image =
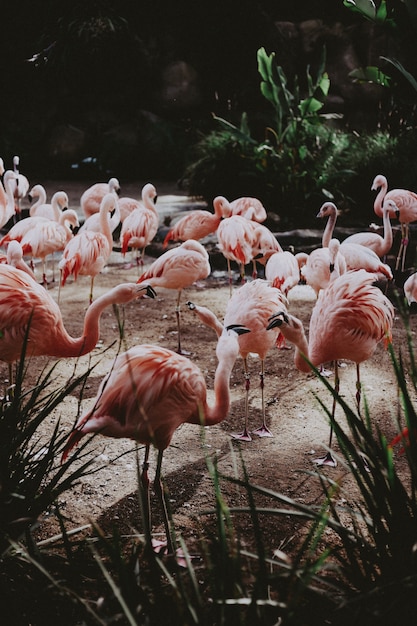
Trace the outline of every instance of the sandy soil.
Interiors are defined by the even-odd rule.
[[[219,470],[226,475],[242,477],[241,456],[251,482],[309,504],[321,500],[321,489],[317,480],[307,473],[315,468],[313,460],[322,454],[329,435],[327,419],[316,398],[321,397],[330,408],[331,396],[314,374],[298,373],[293,364],[294,349],[275,349],[267,356],[265,386],[268,423],[273,433],[273,438],[254,438],[250,443],[235,441],[230,434],[241,429],[243,422],[245,385],[241,359],[237,361],[231,379],[232,406],[228,418],[217,426],[203,429],[185,424],[176,431],[171,445],[164,455],[163,471],[169,491],[176,529],[190,542],[209,531],[212,519],[204,514],[213,505],[213,486],[205,461],[217,459]],[[60,499],[60,509],[67,519],[67,529],[76,528],[93,520],[109,531],[116,525],[123,533],[142,528],[136,495],[137,477],[136,452],[142,457],[144,449],[129,440],[118,440],[97,436],[89,445],[100,471],[84,478]],[[187,299],[209,307],[222,319],[230,296],[226,273],[218,270],[205,281],[185,290],[182,299],[182,345],[205,374],[211,399],[216,362],[214,332],[202,325],[185,305]],[[159,288],[155,300],[143,299],[124,307],[125,331],[123,349],[141,343],[155,343],[175,350],[177,345],[175,309],[176,292]],[[364,394],[370,407],[373,421],[389,438],[396,434],[397,388],[388,353],[380,345],[373,358],[361,367]],[[76,361],[72,359],[59,361],[56,371],[56,384],[62,384],[76,371],[80,374],[91,362],[98,363],[83,394],[82,408],[89,406],[103,376],[108,372],[119,346],[117,321],[113,310],[109,308],[102,316],[100,342],[91,354]],[[67,329],[74,336],[81,335],[84,315],[88,304],[89,279],[81,276],[76,283],[69,282],[61,291],[60,304]],[[126,269],[126,260],[116,251],[105,271],[97,278],[94,291],[96,297],[118,283],[137,280],[137,268]],[[280,520],[265,516],[263,526],[270,550],[296,544],[297,531],[292,521],[284,517]],[[315,296],[308,286],[297,286],[289,294],[289,311],[300,318],[307,327]],[[260,360],[254,356],[250,359],[251,387],[249,396],[250,426],[256,428],[261,422],[259,378]],[[44,425],[46,437],[59,418],[63,430],[69,433],[79,411],[78,394],[70,397]],[[344,363],[341,372],[341,393],[354,407],[356,367],[351,363]],[[224,483],[225,497],[230,506],[247,506],[245,494],[229,483]],[[249,518],[235,515],[244,546],[253,542],[253,528]],[[55,515],[46,515],[41,522],[39,537],[44,539],[58,533]],[[342,488],[351,489],[348,475],[340,464],[336,469],[327,468],[322,471],[341,481]],[[401,320],[395,319],[394,343],[398,349],[405,343],[405,334]],[[29,377],[34,379],[48,360],[40,357],[32,360]],[[154,513],[155,533],[163,532],[160,517],[156,507]],[[4,365],[0,367],[0,382],[7,379],[7,369]],[[58,298],[57,284],[50,286],[50,295]],[[417,321],[412,315],[411,326],[414,334]],[[156,465],[152,457],[151,476]],[[147,256],[144,263],[149,264],[153,259]]]

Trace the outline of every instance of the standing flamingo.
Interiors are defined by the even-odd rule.
[[[340,252],[341,250],[340,241],[334,238],[329,241],[328,247],[318,248],[312,251],[308,256],[304,265],[301,266],[300,272],[305,281],[315,292],[317,296],[320,291],[327,287],[329,283],[346,271],[346,262],[344,257]]]
[[[214,329],[219,337],[224,327],[231,325],[232,319],[248,328],[251,332],[247,335],[239,336],[239,351],[244,363],[245,387],[245,415],[244,430],[240,433],[232,435],[236,439],[247,441],[252,440],[248,427],[249,415],[249,403],[250,377],[248,365],[248,357],[250,353],[259,355],[261,363],[260,381],[261,395],[262,425],[252,432],[261,437],[272,437],[272,433],[266,424],[266,417],[264,395],[265,361],[267,354],[273,347],[282,345],[282,335],[278,332],[272,332],[266,329],[269,319],[277,309],[286,310],[286,298],[278,289],[271,287],[269,283],[261,279],[257,279],[249,283],[246,283],[234,292],[227,306],[223,324],[218,319],[207,307],[200,307],[191,302],[188,303],[189,308],[208,326]]]
[[[154,297],[154,292],[147,284],[139,285],[132,283],[120,284],[95,300],[87,310],[84,321],[83,334],[78,339],[70,336],[64,326],[59,306],[46,290],[28,275],[17,269],[5,264],[0,264],[0,327],[2,331],[0,339],[0,360],[11,364],[21,357],[23,346],[27,357],[45,355],[57,357],[78,357],[91,351],[98,341],[100,329],[99,325],[100,317],[104,309],[113,304],[125,304],[145,295]]]
[[[99,213],[100,209],[101,203],[105,195],[112,192],[118,198],[120,191],[120,184],[118,179],[112,176],[107,183],[100,182],[94,184],[84,191],[80,199],[80,206],[86,218],[95,213]]]
[[[189,239],[199,240],[207,236],[216,231],[223,217],[227,216],[229,202],[222,196],[217,196],[213,201],[214,214],[206,210],[195,209],[189,212],[178,220],[167,233],[163,243],[164,249],[170,241],[174,242],[179,241],[183,242]]]
[[[15,173],[11,170],[7,170],[4,174],[3,179],[3,183],[5,194],[0,197],[0,228],[3,228],[8,222],[15,214],[16,210],[15,204],[15,200],[13,194],[13,189],[12,185],[16,178]]]
[[[79,275],[86,275],[91,277],[91,281],[89,301],[91,305],[93,298],[93,293],[94,279],[102,270],[105,266],[111,254],[113,241],[110,225],[110,213],[115,210],[115,205],[117,201],[116,196],[112,193],[108,193],[103,198],[100,208],[100,222],[101,228],[100,232],[90,231],[84,231],[79,233],[69,240],[66,245],[61,259],[59,263],[59,268],[61,272],[61,285],[64,286],[69,275],[73,275],[75,281]]]
[[[395,216],[399,221],[401,225],[401,242],[396,261],[395,269],[397,270],[401,264],[402,271],[404,271],[407,248],[409,240],[409,224],[417,220],[417,194],[409,190],[400,188],[388,190],[388,183],[385,176],[379,174],[374,179],[371,189],[379,191],[378,192],[374,202],[374,211],[378,216],[382,217],[382,208],[387,200],[392,200],[395,206]]]
[[[38,193],[38,201],[31,205],[29,212],[29,216],[40,216],[58,222],[63,211],[67,210],[69,206],[69,199],[67,193],[64,191],[58,191],[54,193],[51,199],[51,203],[46,202],[46,190],[40,185],[36,185],[31,190],[29,195],[32,197]],[[45,201],[39,201],[44,199]]]
[[[30,229],[22,238],[20,242],[22,249],[24,255],[28,255],[32,257],[41,259],[42,265],[42,281],[45,287],[47,285],[46,270],[46,257],[50,255],[63,250],[68,242],[73,236],[72,228],[79,226],[78,217],[75,210],[69,209],[61,214],[59,221],[46,219],[42,221],[38,220],[34,228]],[[53,280],[55,280],[53,271]]]
[[[135,262],[136,266],[143,265],[144,250],[154,238],[157,232],[159,225],[159,216],[156,210],[155,205],[157,195],[155,187],[150,182],[142,189],[142,202],[136,201],[136,207],[126,214],[123,220],[120,235],[122,253],[124,256],[129,248],[137,251]],[[132,200],[128,198],[125,200]]]
[[[180,301],[182,290],[198,280],[202,280],[208,277],[211,271],[208,254],[204,247],[198,242],[194,240],[187,240],[178,247],[170,249],[164,253],[152,263],[150,267],[138,278],[138,284],[144,281],[152,286],[178,290],[178,295],[175,310],[176,314],[178,334],[178,353],[182,353],[181,344]]]
[[[86,433],[100,433],[105,436],[132,439],[145,445],[145,455],[141,479],[145,494],[144,502],[146,509],[145,521],[148,544],[152,546],[148,474],[150,447],[154,446],[158,451],[158,455],[154,483],[162,512],[167,541],[168,554],[173,555],[174,549],[170,530],[161,472],[164,451],[169,446],[175,430],[182,424],[187,423],[208,426],[218,424],[228,416],[230,405],[230,376],[239,351],[238,337],[249,331],[238,324],[224,330],[219,338],[216,351],[218,361],[214,382],[214,405],[208,405],[205,378],[200,369],[186,357],[165,348],[146,344],[136,346],[117,357],[110,372],[102,382],[91,408],[82,415],[70,435],[63,451],[62,462],[66,461],[68,454]]]
[[[158,198],[155,186],[151,183],[146,183],[143,187],[141,193],[141,199],[139,200],[129,197],[123,196],[119,198],[120,216],[120,221],[123,223],[127,216],[134,210],[138,208],[144,208],[150,211],[156,212],[155,207]]]
[[[241,197],[229,202],[230,211],[230,215],[239,215],[247,219],[258,222],[264,222],[267,217],[266,209],[260,200],[254,197]]]
[[[346,359],[355,362],[357,371],[356,394],[357,407],[359,413],[361,396],[360,364],[371,357],[381,341],[390,342],[394,315],[393,305],[380,289],[374,285],[375,276],[363,270],[345,272],[320,293],[311,315],[309,329],[309,338],[308,343],[301,321],[283,311],[278,312],[272,316],[267,328],[278,327],[287,340],[296,345],[295,364],[300,371],[307,372],[311,371],[310,363],[316,367],[326,361],[333,361],[335,365],[335,391],[339,393],[338,359]],[[316,463],[335,466],[336,462],[330,451],[323,459],[318,459]],[[333,400],[332,419],[334,418],[336,399]],[[333,428],[331,428],[329,446],[331,448]]]
[[[13,170],[15,173],[15,178],[13,186],[13,194],[16,201],[16,210],[20,215],[20,204],[22,199],[28,194],[29,188],[29,182],[26,176],[20,173],[20,160],[19,156],[13,156]]]
[[[382,259],[388,254],[391,249],[393,242],[393,235],[390,217],[390,206],[389,201],[384,206],[382,211],[383,219],[383,224],[384,234],[382,236],[374,232],[362,232],[353,234],[347,237],[343,242],[344,244],[353,243],[364,246],[372,250]]]

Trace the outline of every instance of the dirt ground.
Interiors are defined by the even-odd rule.
[[[320,502],[322,493],[319,482],[308,473],[315,468],[313,460],[322,454],[329,437],[328,421],[317,400],[318,395],[330,408],[331,397],[321,381],[312,374],[299,373],[293,365],[294,347],[270,351],[266,361],[265,392],[268,424],[273,434],[271,438],[256,438],[246,443],[234,440],[230,434],[241,430],[243,424],[245,385],[241,358],[236,363],[230,380],[232,402],[229,417],[217,426],[203,428],[185,424],[176,431],[171,444],[164,454],[163,472],[167,485],[176,529],[190,545],[210,528],[206,513],[214,504],[214,489],[206,464],[207,459],[217,459],[220,472],[228,476],[243,477],[240,454],[251,482],[308,504]],[[137,481],[136,449],[142,459],[143,448],[128,440],[119,440],[98,436],[91,443],[91,454],[102,468],[96,473],[84,478],[59,500],[61,512],[66,517],[68,531],[96,520],[106,531],[117,527],[123,534],[142,529],[136,495]],[[187,300],[210,307],[222,320],[229,297],[229,286],[225,271],[215,271],[208,279],[186,289],[182,296],[182,346],[206,376],[209,399],[213,398],[213,380],[217,362],[215,354],[216,340],[214,332],[202,324],[185,305]],[[175,350],[177,345],[175,309],[176,292],[159,288],[155,299],[143,299],[124,307],[125,327],[124,349],[140,343],[153,343]],[[389,438],[395,435],[398,410],[397,387],[388,355],[381,344],[372,359],[361,366],[363,393],[370,407],[373,422]],[[100,342],[91,354],[79,359],[59,360],[56,372],[56,383],[62,385],[76,371],[81,374],[91,362],[98,363],[85,389],[81,408],[89,406],[103,377],[109,370],[118,347],[118,329],[115,315],[111,307],[102,315]],[[75,283],[69,281],[61,292],[60,305],[67,330],[74,336],[80,335],[87,306],[90,283],[88,277],[79,277]],[[265,516],[262,520],[270,554],[276,549],[291,549],[297,540],[296,528],[290,519]],[[137,268],[126,268],[126,260],[115,250],[105,271],[96,278],[94,297],[121,282],[135,282],[138,274]],[[300,285],[289,292],[289,311],[301,319],[307,327],[316,296],[309,287]],[[251,385],[249,396],[250,427],[255,428],[261,423],[261,412],[259,380],[260,360],[254,355],[250,359]],[[70,397],[44,425],[45,437],[59,418],[62,430],[70,432],[79,411],[78,394]],[[341,393],[354,407],[356,369],[354,364],[346,362],[341,370]],[[243,546],[250,546],[254,540],[251,518],[234,514]],[[228,506],[247,506],[245,493],[226,481],[222,486]],[[39,525],[38,539],[46,539],[59,532],[55,516],[46,514]],[[337,468],[325,468],[323,472],[340,481],[342,489],[352,490],[348,475],[340,463]],[[396,351],[407,345],[402,320],[396,317],[393,336]],[[30,376],[33,380],[49,360],[39,357],[31,361]],[[154,534],[162,533],[161,519],[155,507]],[[7,379],[7,369],[4,365],[0,367],[0,382]],[[53,298],[59,297],[56,283],[48,289]],[[417,326],[416,317],[410,316],[413,336]],[[150,472],[153,477],[156,457],[152,457]],[[153,261],[152,257],[145,256],[145,266]],[[265,499],[262,503],[270,507],[271,502]]]

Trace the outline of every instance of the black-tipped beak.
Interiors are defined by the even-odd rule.
[[[334,271],[335,267],[336,266],[332,263],[331,262],[329,266],[330,272],[331,274]]]
[[[272,315],[269,319],[269,323],[266,329],[269,330],[274,328],[279,327],[285,322],[285,323],[289,323],[289,319],[285,312],[282,311]]]
[[[157,295],[154,289],[149,285],[146,288],[146,295],[151,298],[154,299],[156,296]]]
[[[239,324],[231,324],[226,327],[226,330],[232,330],[238,334],[239,335],[240,335],[251,332],[250,329],[247,328]]]
[[[189,301],[185,304],[188,306],[189,310],[195,310],[196,306],[193,302]]]

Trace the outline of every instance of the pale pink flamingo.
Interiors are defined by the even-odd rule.
[[[260,200],[254,197],[240,197],[228,203],[231,211],[230,215],[239,215],[247,219],[258,222],[264,222],[267,217],[266,209]]]
[[[396,217],[399,221],[401,225],[401,242],[396,261],[395,269],[397,270],[401,264],[402,271],[404,271],[407,248],[409,240],[409,224],[417,220],[417,195],[415,192],[401,188],[388,190],[388,183],[385,176],[379,174],[374,179],[371,189],[378,192],[374,202],[374,211],[380,218],[382,215],[382,208],[386,200],[392,200],[395,206],[394,214],[390,217]]]
[[[417,301],[417,272],[414,272],[408,277],[403,286],[404,294],[406,298],[409,305]]]
[[[28,191],[28,198],[31,203],[29,210],[29,215],[33,216],[36,215],[37,208],[42,205],[47,203],[47,193],[45,187],[41,184],[36,184]]]
[[[0,228],[3,228],[15,214],[16,210],[15,199],[13,193],[13,189],[12,185],[16,178],[15,174],[12,170],[8,170],[4,173],[3,180],[3,184],[5,193],[0,198]]]
[[[44,217],[36,216],[30,217],[30,216],[21,220],[12,226],[8,232],[4,235],[0,241],[0,246],[7,246],[10,241],[15,240],[21,242],[22,238],[31,230],[36,228],[38,224],[43,223],[48,223],[51,221],[49,219]]]
[[[86,218],[95,213],[99,213],[102,200],[105,195],[109,193],[114,193],[117,199],[120,192],[120,184],[118,179],[112,176],[107,183],[100,182],[94,184],[84,191],[80,199],[80,206]]]
[[[117,201],[115,194],[109,193],[103,197],[100,208],[100,221],[101,229],[99,232],[91,231],[85,231],[78,233],[68,241],[65,247],[59,264],[59,268],[61,272],[61,278],[60,285],[64,286],[68,277],[72,274],[75,281],[79,275],[91,276],[91,281],[89,301],[91,305],[93,298],[94,279],[103,269],[107,263],[112,251],[113,240],[110,225],[110,213],[115,210],[115,205]]]
[[[367,231],[369,232],[361,232],[353,234],[344,239],[343,244],[352,243],[358,244],[366,247],[372,250],[382,259],[388,254],[391,249],[393,242],[393,235],[390,217],[390,207],[388,202],[382,209],[383,217],[383,224],[384,234],[382,236],[375,232]]]
[[[46,270],[46,257],[57,252],[63,251],[67,243],[73,236],[73,229],[79,225],[78,218],[76,211],[71,208],[61,213],[59,221],[47,219],[43,221],[38,221],[35,227],[29,230],[22,238],[20,242],[24,256],[41,259],[42,265],[42,281],[45,287],[47,285]],[[53,280],[55,280],[53,272]]]
[[[24,175],[20,173],[20,160],[19,156],[13,156],[13,170],[15,173],[15,178],[12,185],[13,190],[13,194],[16,202],[16,212],[20,214],[20,204],[22,199],[25,198],[28,193],[29,189],[29,183],[28,178]]]
[[[141,193],[141,199],[139,200],[129,197],[125,197],[123,196],[119,198],[120,216],[120,221],[123,223],[127,216],[134,210],[138,208],[144,208],[156,213],[155,207],[157,200],[157,191],[155,187],[152,183],[146,183],[143,187]]]
[[[273,287],[280,289],[282,293],[287,296],[289,291],[300,282],[300,271],[298,261],[294,254],[288,251],[284,251],[282,252],[276,252],[269,257],[265,267],[265,278],[270,282]]]
[[[391,269],[387,264],[383,263],[377,254],[371,248],[358,243],[341,241],[340,252],[345,259],[347,270],[364,269],[369,272],[378,274],[379,278],[386,278],[390,281],[393,277]],[[320,218],[328,217],[327,223],[322,236],[322,244],[323,248],[327,247],[331,238],[332,238],[337,217],[337,209],[334,203],[330,202],[325,202],[316,216]]]
[[[145,445],[145,456],[142,468],[141,480],[145,494],[145,531],[149,550],[153,545],[151,527],[149,481],[148,470],[151,444],[158,450],[158,455],[154,481],[155,490],[160,503],[166,535],[168,554],[174,555],[175,551],[170,530],[161,472],[164,451],[169,446],[175,430],[184,423],[208,426],[217,424],[227,418],[230,407],[230,376],[239,351],[238,337],[249,331],[244,327],[233,325],[230,329],[226,328],[219,338],[216,350],[218,361],[214,382],[214,404],[208,404],[205,377],[199,368],[187,358],[163,347],[147,344],[135,346],[117,357],[109,373],[102,382],[92,406],[80,417],[63,450],[62,462],[66,461],[68,454],[87,433],[99,433],[105,436],[119,438],[129,438]]]
[[[38,201],[31,205],[29,212],[29,216],[40,216],[58,222],[63,211],[67,210],[69,206],[69,199],[67,193],[64,191],[58,191],[53,194],[50,204],[46,202],[46,192],[41,185],[35,185],[35,187],[31,189],[30,196],[31,198],[39,192]],[[39,201],[45,197],[45,202]],[[43,192],[39,189],[42,188]],[[45,195],[43,195],[44,191]]]
[[[227,213],[227,208],[228,204],[224,197],[218,195],[213,201],[214,214],[207,210],[196,209],[192,210],[182,217],[171,227],[166,236],[163,243],[164,249],[170,241],[175,242],[179,241],[183,242],[189,239],[199,240],[204,238],[216,231],[222,219]]]
[[[264,395],[265,361],[268,352],[275,346],[281,347],[283,338],[280,332],[272,332],[266,329],[269,319],[277,309],[286,310],[286,299],[279,289],[271,287],[269,283],[261,279],[257,279],[249,283],[246,283],[234,292],[227,305],[223,324],[207,307],[200,307],[191,302],[187,303],[189,308],[196,314],[203,323],[214,329],[219,337],[223,329],[233,323],[242,324],[251,331],[248,335],[242,335],[239,339],[239,350],[244,364],[245,386],[245,419],[243,432],[231,435],[236,439],[247,441],[251,441],[251,436],[248,428],[250,379],[248,364],[248,358],[251,353],[259,356],[261,363],[260,381],[261,397],[262,425],[252,432],[261,437],[272,437],[271,431],[266,424],[266,417]]]
[[[91,215],[85,220],[77,232],[90,231],[97,232],[101,232],[101,221],[100,212]],[[114,212],[113,210],[110,214],[110,229],[112,233],[116,230],[120,223],[120,211],[119,200],[116,200]]]
[[[332,238],[329,243],[328,247],[318,248],[312,251],[309,255],[304,265],[302,265],[300,272],[302,277],[309,286],[315,291],[316,295],[328,286],[330,282],[334,280],[346,271],[346,262],[344,256],[340,254],[341,248],[340,243],[338,239]]]
[[[100,329],[99,325],[100,317],[104,309],[113,304],[125,304],[145,295],[154,297],[154,291],[147,285],[139,285],[132,283],[118,285],[100,297],[89,307],[85,316],[82,336],[75,338],[70,336],[64,326],[59,306],[45,288],[27,274],[7,264],[0,264],[0,326],[2,330],[0,345],[0,360],[9,364],[10,372],[13,363],[21,358],[23,350],[27,357],[44,355],[62,358],[71,357],[78,357],[93,350],[99,338]]]
[[[7,246],[7,250],[6,254],[0,254],[0,263],[6,263],[20,270],[25,272],[35,280],[36,280],[35,274],[32,270],[23,259],[23,253],[22,248],[19,242],[12,240]]]
[[[326,361],[333,361],[335,365],[335,392],[339,393],[338,359],[348,359],[356,364],[357,377],[356,388],[356,400],[359,413],[361,396],[360,364],[372,356],[380,342],[384,341],[386,345],[391,341],[391,334],[394,317],[394,308],[389,300],[374,283],[376,276],[363,270],[347,271],[321,291],[311,314],[308,342],[301,321],[284,311],[280,311],[273,315],[267,328],[278,327],[287,340],[295,344],[295,366],[302,372],[311,372],[310,362],[315,368]],[[330,451],[325,457],[316,461],[318,464],[337,465]],[[332,413],[333,420],[337,401],[334,398]],[[329,446],[331,448],[333,430],[331,427]]]
[[[149,182],[142,190],[142,201],[137,203],[137,207],[127,214],[122,223],[122,227],[120,231],[120,240],[122,247],[122,254],[125,255],[129,248],[133,251],[136,250],[135,266],[143,265],[143,258],[145,253],[145,249],[151,242],[158,231],[159,223],[159,216],[156,210],[155,205],[157,198],[156,188]]]
[[[204,247],[198,242],[194,240],[187,240],[178,247],[170,249],[164,253],[152,263],[148,269],[138,278],[138,284],[144,281],[152,286],[178,290],[178,294],[175,311],[176,315],[178,335],[178,352],[182,353],[181,344],[180,301],[182,290],[197,281],[202,280],[208,277],[211,271],[208,254]]]

